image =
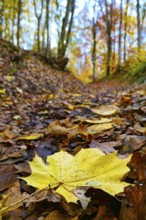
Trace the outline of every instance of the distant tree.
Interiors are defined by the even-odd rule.
[[[129,0],[126,0],[126,4],[124,16],[124,57],[123,58],[125,62],[126,60],[126,53],[127,39],[127,24],[128,20],[127,17],[129,2]]]
[[[107,55],[106,70],[106,75],[110,75],[110,64],[111,60],[112,46],[112,35],[111,37],[113,22],[113,10],[114,2],[115,1],[111,0],[111,2],[112,3],[108,4],[107,0],[104,0],[106,13],[105,16],[106,25],[107,39]]]
[[[40,29],[41,21],[43,10],[43,0],[41,0],[40,13],[37,12],[38,4],[37,6],[36,0],[33,0],[35,12],[35,15],[37,19],[37,44],[38,52],[40,52]]]
[[[59,35],[58,46],[58,52],[57,56],[59,60],[60,59],[64,58],[69,42],[71,34],[72,27],[73,23],[73,20],[75,8],[75,0],[67,0],[66,11],[65,10],[65,15],[62,20],[61,29],[61,31]]]
[[[50,37],[49,26],[50,18],[49,20],[50,10],[49,11],[50,4],[50,0],[46,0],[46,24],[47,38],[47,51],[51,52],[50,51]]]
[[[3,0],[1,0],[0,5],[0,38],[2,38],[3,34],[3,27],[4,23],[3,25],[4,19],[4,5],[5,1]]]
[[[120,71],[121,67],[121,46],[122,32],[122,28],[123,14],[123,1],[121,0],[120,3],[120,17],[119,32],[118,47],[118,61],[117,70]]]
[[[141,31],[143,29],[144,21],[146,17],[146,1],[143,6],[142,13],[142,18],[141,27]]]
[[[17,12],[17,6],[16,8],[17,3],[16,0],[13,0],[12,14],[12,32],[11,30],[12,34],[12,40],[14,44],[15,34],[15,23]]]
[[[96,2],[95,2],[93,7],[93,11],[92,26],[92,37],[93,41],[92,50],[92,60],[93,76],[93,80],[94,82],[97,81],[96,65],[96,47],[97,41],[96,43],[97,37],[97,18],[96,13],[97,15],[96,6]]]
[[[138,46],[138,52],[140,52],[141,46],[141,26],[140,22],[141,24],[140,19],[140,0],[137,0],[137,7],[136,5],[137,11],[137,27],[138,41],[137,40]]]
[[[17,46],[20,47],[20,33],[21,29],[20,22],[21,18],[22,6],[22,0],[18,0],[18,9],[17,14],[18,12],[17,17]]]

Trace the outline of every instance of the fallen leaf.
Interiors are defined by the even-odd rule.
[[[11,187],[11,185],[15,182],[16,178],[17,178],[15,172],[16,174],[16,168],[12,165],[4,165],[2,166],[1,164],[0,169],[0,191],[2,191]]]
[[[121,146],[121,142],[119,141],[113,141],[100,143],[94,140],[92,140],[89,146],[92,148],[97,148],[101,150],[103,152],[107,154],[111,153],[115,151],[114,147]]]
[[[48,186],[53,189],[54,187],[56,190],[56,192],[63,196],[67,202],[74,202],[76,203],[79,198],[71,191],[81,186],[89,186],[89,187],[93,186],[93,183],[97,182],[95,188],[99,188],[107,192],[112,195],[114,195],[122,191],[124,187],[128,185],[127,183],[121,182],[121,180],[124,174],[129,171],[128,167],[125,165],[130,161],[130,157],[126,158],[122,160],[117,157],[115,153],[110,154],[106,155],[98,149],[83,149],[74,156],[62,151],[55,154],[51,156],[48,156],[46,161],[47,163],[46,165],[41,158],[36,155],[32,162],[28,162],[32,171],[32,173],[29,177],[23,178],[28,184],[39,189],[46,188]]]
[[[0,89],[0,94],[5,94],[6,90],[4,89]]]
[[[146,134],[146,127],[142,127],[139,123],[137,123],[134,125],[134,129],[139,132],[145,134]]]
[[[79,199],[83,209],[86,209],[91,199],[90,197],[85,196],[85,194],[88,188],[84,187],[79,187],[81,188],[78,188],[72,191],[74,192],[74,193]]]
[[[79,122],[77,121],[85,122],[89,124],[100,124],[105,123],[112,122],[112,119],[106,118],[102,118],[98,119],[94,118],[90,119],[80,118],[73,120],[73,122]]]
[[[31,133],[31,134],[19,136],[18,139],[19,140],[36,140],[44,136],[44,134],[42,133]]]
[[[64,127],[60,125],[58,121],[55,121],[51,123],[47,128],[45,132],[46,135],[66,135],[67,133],[67,129]]]
[[[17,120],[22,118],[21,117],[20,115],[16,115],[12,117],[14,118],[13,119]]]
[[[94,134],[101,133],[102,132],[110,129],[114,127],[113,126],[112,123],[103,123],[105,124],[100,124],[89,126],[87,129],[90,134]]]
[[[58,210],[55,210],[51,212],[44,220],[78,220],[78,217],[77,216],[75,217],[70,216],[65,213],[62,213],[62,212]]]
[[[118,112],[119,111],[119,107],[114,105],[103,105],[101,106],[97,109],[92,109],[92,112],[97,114],[100,115],[105,116],[112,115]]]
[[[20,185],[18,180],[16,180],[12,186],[12,187],[7,190],[4,195],[2,201],[1,199],[0,204],[2,204],[2,206],[0,208],[0,214],[8,211],[14,210],[21,206],[22,206],[22,201],[21,203],[22,198],[20,190]]]
[[[80,134],[81,135],[87,136],[89,133],[87,129],[86,125],[85,125],[81,123],[79,123],[77,127],[76,124],[73,128],[69,129],[68,130],[68,138],[71,139],[77,137],[75,136]]]

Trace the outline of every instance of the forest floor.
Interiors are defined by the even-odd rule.
[[[17,48],[10,43],[2,41],[0,45],[1,52],[0,57],[0,211],[0,219],[7,220],[13,219],[18,220],[22,219],[29,220],[61,220],[65,219],[70,220],[102,220],[133,220],[144,219],[146,215],[146,138],[146,85],[129,84],[127,83],[119,84],[113,80],[108,82],[102,82],[85,86],[68,71],[63,72],[53,69],[36,55],[29,52],[24,54],[24,60],[18,65],[16,60],[17,52]],[[129,172],[124,179],[130,183],[136,183],[135,186],[127,187],[124,192],[116,196],[112,196],[103,191],[96,189],[90,187],[87,192],[87,198],[90,194],[91,200],[86,209],[82,208],[80,203],[76,204],[72,203],[67,204],[63,198],[54,202],[54,197],[39,199],[33,201],[29,201],[10,207],[14,203],[23,199],[24,194],[31,195],[34,191],[34,187],[28,186],[25,181],[19,178],[28,176],[31,172],[27,161],[31,161],[36,153],[45,160],[49,156],[62,150],[75,155],[83,148],[98,148],[106,154],[116,152],[121,156],[129,154],[133,154],[132,160],[129,166]],[[4,210],[7,207],[11,208]]]

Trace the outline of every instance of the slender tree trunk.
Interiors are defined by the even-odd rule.
[[[138,54],[140,52],[141,46],[141,33],[140,20],[140,0],[137,0],[137,27],[138,39],[138,43],[137,41],[138,45]]]
[[[38,48],[38,52],[40,52],[40,25],[41,17],[38,17],[38,21],[37,32],[37,38]]]
[[[112,25],[113,9],[113,0],[112,1],[110,6],[110,10],[109,12],[108,7],[107,0],[105,0],[106,14],[106,21],[107,37],[107,55],[106,70],[106,75],[110,75],[110,64],[111,60],[112,44],[112,39],[111,37],[112,27],[113,23]]]
[[[46,5],[46,23],[47,37],[47,48],[50,54],[50,35],[49,26],[50,18],[49,20],[50,8],[49,10],[50,4],[50,0],[47,0]]]
[[[92,29],[93,38],[93,42],[92,55],[92,59],[93,73],[93,81],[94,83],[97,79],[96,70],[96,27],[94,23],[92,28],[93,30]]]
[[[58,59],[60,59],[64,58],[66,51],[67,48],[69,43],[71,32],[72,27],[73,23],[73,19],[75,7],[75,0],[68,0],[67,3],[65,15],[62,21],[62,24],[61,33],[59,37],[58,46]]]
[[[14,29],[15,25],[16,11],[15,4],[16,6],[16,0],[13,0],[14,7],[13,8],[13,12],[12,25],[12,40],[14,44],[14,37],[15,39],[14,33],[15,35]]]
[[[143,8],[142,12],[142,16],[141,27],[141,31],[142,31],[144,23],[144,22],[146,15],[146,8]],[[146,5],[145,4],[145,6],[146,6]]]
[[[33,0],[34,4],[35,11],[35,15],[37,19],[37,42],[38,52],[40,52],[40,27],[42,15],[43,9],[43,0],[41,0],[41,7],[40,14],[37,13],[37,9],[36,0]]]
[[[97,32],[96,28],[97,30],[96,26],[96,22],[95,17],[96,9],[95,11],[96,7],[96,2],[93,7],[93,12],[92,27],[92,34],[93,40],[92,55],[92,61],[93,75],[93,82],[96,82],[97,81],[96,68],[96,30]]]
[[[21,29],[20,24],[21,17],[22,5],[22,0],[18,0],[18,12],[17,25],[17,47],[20,47],[20,33]]]
[[[118,72],[120,72],[121,66],[121,46],[122,32],[122,23],[123,17],[122,19],[123,11],[123,1],[121,0],[120,5],[120,18],[119,31],[119,35],[118,50],[118,63],[117,68]]]
[[[49,56],[47,55],[51,56],[51,52],[50,47],[51,49],[50,42],[50,24],[49,26],[50,20],[50,0],[46,0],[46,8],[45,12],[46,10],[45,17],[45,21],[43,31],[43,40],[42,45],[44,49],[45,47],[45,52],[44,50],[45,54],[43,55],[47,56],[45,55]]]
[[[124,24],[124,57],[123,58],[125,63],[126,59],[126,52],[127,38],[127,17],[129,2],[129,0],[127,0],[126,5],[124,16],[125,23]]]
[[[0,3],[0,38],[2,38],[3,34],[3,27],[4,23],[3,25],[4,14],[3,16],[4,8],[4,0],[2,0]]]
[[[113,32],[113,36],[112,49],[112,55],[113,53],[112,58],[112,66],[115,66],[116,54],[116,28],[114,28]],[[116,8],[116,0],[114,0],[113,3]],[[114,23],[114,25],[115,25],[115,24]]]

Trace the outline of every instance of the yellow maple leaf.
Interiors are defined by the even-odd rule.
[[[74,156],[62,151],[55,154],[47,157],[47,163],[44,163],[42,159],[36,155],[32,162],[28,162],[33,173],[29,177],[23,178],[28,184],[39,189],[42,189],[48,186],[52,188],[55,188],[56,192],[63,196],[67,202],[77,202],[79,199],[73,191],[79,187],[83,186],[90,187],[99,188],[103,190],[112,195],[122,192],[124,187],[129,184],[121,181],[124,174],[130,170],[126,165],[129,161],[130,157],[123,159],[119,159],[115,152],[107,155],[106,155],[98,149],[90,149],[83,149],[78,153]]]

